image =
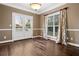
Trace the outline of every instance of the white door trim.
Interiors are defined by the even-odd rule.
[[[31,24],[31,28],[32,26],[31,30],[32,34],[31,34],[30,38],[33,37],[33,16],[26,15],[14,12],[12,12],[12,40],[15,40],[26,39],[24,38],[28,39],[25,37],[24,30],[23,28],[22,32],[24,36],[16,38],[14,38],[15,36],[15,27],[14,29],[15,25],[14,22],[15,24],[15,19],[13,18],[17,15],[20,15],[21,17],[21,15],[25,17],[31,18],[32,23]],[[17,35],[19,35],[18,33]],[[27,37],[28,37],[28,36],[27,35]]]

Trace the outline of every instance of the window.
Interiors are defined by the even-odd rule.
[[[46,31],[48,36],[55,37],[57,37],[58,33],[58,29],[59,21],[59,14],[60,16],[59,12],[55,13],[54,13],[50,15],[49,15],[46,17],[47,21],[47,26],[46,27],[47,31]]]

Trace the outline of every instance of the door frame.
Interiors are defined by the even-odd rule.
[[[34,37],[33,36],[33,16],[31,16],[19,13],[15,12],[12,12],[12,40],[17,40],[28,39],[26,37],[14,38],[15,37],[14,33],[15,35],[15,27],[14,29],[15,25],[15,23],[14,25],[15,21],[14,17],[17,15],[21,15],[29,17],[31,17],[32,24],[31,25],[32,29],[31,27],[32,33],[32,34],[30,38]],[[24,27],[22,31],[24,32]],[[24,21],[24,20],[23,19],[23,21]],[[23,23],[23,25],[24,25],[24,24]],[[24,33],[24,35],[25,35],[25,34]]]

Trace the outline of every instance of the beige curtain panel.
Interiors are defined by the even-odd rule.
[[[61,43],[65,45],[67,45],[67,30],[66,32],[67,26],[67,8],[62,9],[60,10],[60,14],[59,27],[57,40],[56,42],[58,43]]]

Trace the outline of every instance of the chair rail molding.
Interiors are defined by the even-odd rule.
[[[67,29],[67,31],[79,31],[79,29]]]
[[[0,31],[6,31],[11,30],[13,29],[0,29]]]

